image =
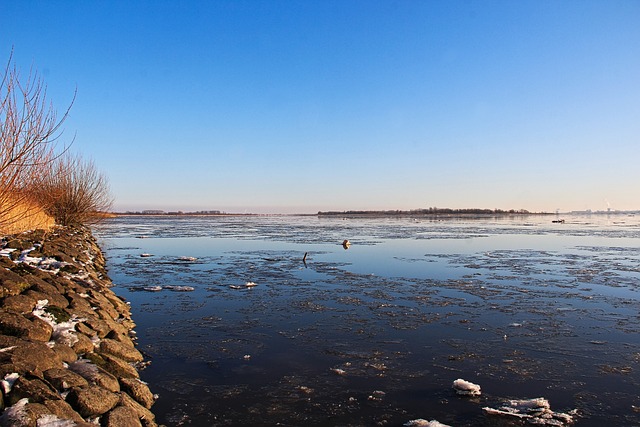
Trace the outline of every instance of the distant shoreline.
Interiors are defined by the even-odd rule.
[[[173,212],[156,211],[152,212],[111,212],[103,216],[108,217],[124,217],[128,216],[145,217],[280,217],[284,216],[295,217],[308,217],[312,216],[321,217],[397,217],[460,218],[514,217],[534,216],[571,215],[633,215],[640,214],[640,211],[581,211],[559,212],[532,212],[524,210],[512,210],[468,209],[439,209],[402,210],[358,210],[336,211],[320,211],[316,213],[238,213],[216,212],[185,212],[181,211]]]

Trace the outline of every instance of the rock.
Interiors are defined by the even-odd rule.
[[[68,363],[74,362],[78,357],[78,356],[74,349],[65,344],[55,343],[52,348],[53,350],[59,357],[63,362]]]
[[[128,362],[139,362],[143,360],[143,356],[135,347],[126,345],[124,343],[110,339],[106,338],[100,342],[100,352],[110,354]]]
[[[91,427],[83,418],[96,418],[104,426],[157,427],[154,415],[148,410],[154,403],[153,395],[146,384],[138,379],[139,375],[133,363],[142,362],[143,358],[131,337],[135,324],[131,319],[131,306],[109,289],[112,285],[105,269],[105,260],[99,247],[88,229],[61,228],[47,234],[25,234],[13,240],[12,246],[19,248],[0,258],[0,364],[0,379],[12,373],[11,383],[6,383],[6,397],[0,392],[0,425],[37,427],[41,425]],[[66,396],[66,401],[61,399],[60,393]],[[5,405],[16,404],[4,410]]]
[[[30,296],[22,294],[18,295],[14,295],[4,298],[2,304],[2,308],[7,311],[13,313],[24,314],[32,312],[35,306],[36,306],[37,300]]]
[[[23,363],[24,364],[31,365],[40,372],[43,372],[49,369],[62,367],[62,361],[57,354],[44,343],[38,342],[22,341],[13,349],[7,352],[11,354],[11,361],[15,364]]]
[[[105,337],[111,330],[111,329],[106,321],[93,317],[87,317],[83,323],[92,329],[96,334],[101,339]]]
[[[48,400],[42,403],[51,413],[61,420],[70,420],[76,423],[83,423],[84,419],[65,401],[60,399],[54,400]]]
[[[136,411],[132,408],[124,406],[118,406],[104,415],[101,421],[102,427],[143,427]]]
[[[77,355],[85,354],[94,350],[94,345],[90,338],[83,334],[79,333],[77,335],[78,341],[71,347]]]
[[[54,368],[44,372],[44,378],[60,392],[62,392],[74,387],[86,387],[89,383],[84,377],[68,369]]]
[[[33,322],[19,314],[7,312],[0,312],[0,333],[7,335],[12,335],[17,337],[26,338],[42,341],[47,341],[51,338],[52,328],[44,322]]]
[[[120,380],[121,389],[126,392],[139,403],[146,408],[150,409],[155,401],[154,397],[149,388],[145,383],[138,379],[130,378],[124,378]]]
[[[21,375],[14,383],[8,396],[8,405],[13,405],[24,398],[28,398],[30,402],[41,403],[46,400],[59,399],[57,392],[52,390],[49,386],[39,379],[28,379]]]
[[[109,411],[115,407],[120,400],[118,395],[103,388],[95,385],[89,385],[88,387],[78,388],[73,388],[66,398],[67,402],[84,418],[99,416]]]
[[[11,407],[6,409],[0,417],[0,426],[5,427],[36,427],[38,418],[49,413],[48,409],[44,405],[36,403],[29,403],[28,399],[24,398]]]
[[[134,400],[132,397],[125,393],[121,394],[120,405],[134,409],[142,423],[144,427],[157,427],[154,414],[148,409],[144,407]]]
[[[103,369],[86,359],[82,359],[70,364],[69,365],[69,369],[83,377],[89,382],[100,386],[115,393],[120,391],[120,385],[117,378]]]
[[[68,300],[62,295],[54,293],[56,291],[50,292],[43,292],[32,288],[25,292],[25,294],[33,298],[37,301],[43,300],[47,300],[49,306],[54,306],[64,308],[68,306]]]
[[[108,354],[101,354],[91,353],[93,354],[86,355],[92,362],[119,378],[138,378],[139,374],[136,368],[127,362],[115,356]]]

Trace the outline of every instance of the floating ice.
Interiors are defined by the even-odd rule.
[[[257,284],[253,282],[249,281],[250,282],[247,282],[243,285],[230,285],[230,288],[238,290],[239,289],[248,289],[257,286]]]
[[[179,261],[190,262],[198,261],[196,257],[186,256],[182,256],[178,258]]]
[[[181,292],[188,292],[193,291],[196,289],[194,287],[190,286],[169,285],[160,288],[165,289],[167,289],[172,291]]]
[[[140,257],[151,257],[154,255],[147,253],[144,253],[140,254]]]
[[[452,386],[456,391],[457,395],[474,396],[481,396],[481,388],[479,385],[466,381],[462,379],[458,379],[454,381]]]
[[[501,415],[519,418],[520,419],[526,419],[529,423],[538,425],[563,427],[574,423],[574,416],[566,413],[555,412],[550,409],[550,405],[547,399],[543,398],[533,398],[535,399],[515,400],[508,400],[504,405],[497,409],[486,407],[482,408],[487,414],[494,415]]]
[[[147,286],[142,288],[143,290],[151,292],[157,292],[162,290],[162,286]]]
[[[435,420],[428,421],[423,419],[417,419],[415,420],[411,420],[404,424],[404,426],[411,427],[450,427],[449,425],[443,424]]]

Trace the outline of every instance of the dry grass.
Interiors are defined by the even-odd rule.
[[[0,235],[7,235],[19,233],[29,230],[38,229],[50,230],[55,224],[54,219],[48,215],[36,204],[23,201],[10,208],[7,212],[3,212],[3,218],[0,218]]]

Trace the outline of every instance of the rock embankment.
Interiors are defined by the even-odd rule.
[[[0,387],[2,391],[0,403],[0,426],[57,426],[152,427],[157,425],[150,409],[155,399],[146,384],[139,379],[138,369],[144,366],[143,357],[132,340],[134,324],[130,315],[130,307],[109,289],[112,284],[106,272],[104,257],[89,229],[59,228],[47,233],[40,231],[4,238],[0,243]]]

